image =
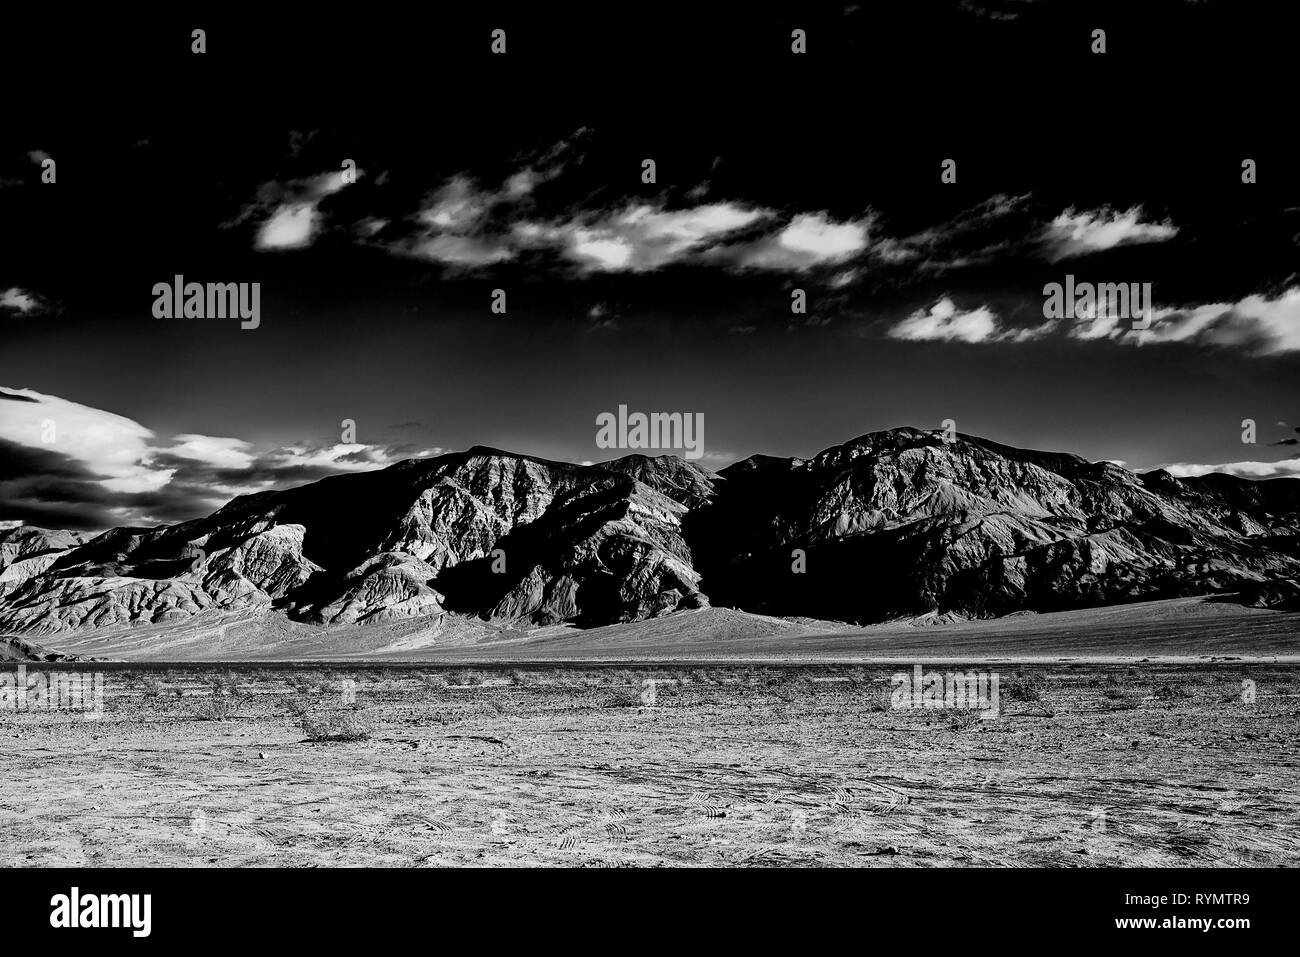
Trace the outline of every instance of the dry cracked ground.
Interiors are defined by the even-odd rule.
[[[66,712],[0,711],[0,866],[214,865],[907,866],[1075,866],[1294,865],[1300,861],[1300,796],[1296,741],[1300,723],[1300,669],[1290,665],[1219,660],[1211,663],[997,665],[1002,714],[992,721],[958,709],[900,710],[889,707],[892,665],[452,668],[442,667],[119,667],[107,671],[101,719]]]

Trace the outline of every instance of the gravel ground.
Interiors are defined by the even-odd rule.
[[[352,668],[215,670],[201,667],[107,672],[101,718],[68,712],[0,711],[0,750],[7,772],[0,780],[0,865],[514,865],[1221,866],[1292,865],[1300,862],[1300,783],[1296,744],[1300,721],[1300,670],[1290,665],[1214,663],[997,665],[1001,713],[993,720],[959,709],[911,710],[890,708],[892,666],[418,670]],[[1255,701],[1243,700],[1243,680],[1254,682]],[[656,679],[651,706],[645,680]]]

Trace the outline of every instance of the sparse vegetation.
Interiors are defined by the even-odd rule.
[[[214,676],[210,682],[214,695],[239,695],[241,691],[239,680],[233,672],[228,671],[222,674]]]
[[[194,715],[197,720],[206,721],[225,721],[232,717],[234,709],[232,700],[227,696],[222,694],[214,694],[198,701],[194,710]]]
[[[332,741],[349,742],[369,739],[374,731],[374,722],[365,714],[353,711],[304,714],[299,723],[309,741],[317,742]]]
[[[945,708],[947,723],[953,731],[965,731],[980,726],[983,720],[978,710],[963,708]]]
[[[641,692],[639,687],[633,688],[619,688],[613,689],[603,702],[602,707],[607,708],[618,708],[641,707],[643,703],[641,699]]]
[[[1181,701],[1193,697],[1192,689],[1183,684],[1164,683],[1154,688],[1153,695],[1158,701]]]
[[[1099,866],[1220,864],[1253,852],[1252,864],[1271,866],[1293,861],[1300,844],[1284,827],[1292,809],[1286,766],[1266,759],[1297,734],[1296,667],[1261,663],[1191,666],[1153,662],[1130,679],[1122,666],[1066,663],[1004,670],[999,689],[1028,685],[1039,693],[1033,706],[1005,704],[1001,718],[983,720],[979,708],[890,709],[892,665],[687,667],[475,668],[478,685],[430,692],[449,673],[440,667],[367,668],[233,669],[241,695],[210,693],[229,677],[226,667],[177,669],[165,683],[159,670],[137,669],[138,687],[106,696],[106,722],[85,722],[60,714],[0,713],[0,735],[29,770],[58,747],[74,773],[109,787],[92,798],[134,807],[163,806],[218,778],[230,808],[246,787],[276,847],[241,840],[186,842],[153,838],[176,829],[172,819],[141,817],[135,829],[98,835],[113,851],[129,846],[150,863],[287,861],[295,865],[391,864],[432,854],[450,863],[483,864],[483,855],[547,864],[573,863],[576,852],[599,862],[621,853],[648,862],[732,863],[758,851],[825,865],[860,862],[862,850],[894,842],[904,856],[924,846],[926,863],[1005,864],[1010,848],[1034,864],[1077,866],[1074,845],[1057,839],[1064,818],[1084,819],[1100,803],[1125,823],[1088,850]],[[85,834],[84,789],[52,790],[32,815],[39,833],[0,846],[0,859],[55,862],[56,834]],[[507,795],[518,844],[485,842],[486,795]],[[1196,787],[1197,801],[1152,803],[1150,780]],[[1203,821],[1211,813],[1215,826],[1189,841],[1150,838],[1171,833],[1171,822]],[[1203,788],[1207,760],[1232,779],[1218,794]],[[996,826],[956,827],[1014,803],[1015,815],[998,814]],[[13,806],[27,778],[0,785],[0,804]],[[791,809],[804,811],[808,838],[792,837]],[[1254,681],[1260,694],[1247,710],[1241,698],[1242,679]],[[656,708],[644,708],[642,680],[656,680]],[[362,710],[339,694],[352,679]],[[243,817],[224,813],[236,838]],[[167,704],[149,699],[154,682]]]
[[[1040,702],[1049,688],[1049,684],[1046,678],[1038,672],[1021,672],[1017,673],[1008,680],[1001,681],[999,691],[1001,698],[1012,702],[1035,703]]]

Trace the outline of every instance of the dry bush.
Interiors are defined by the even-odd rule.
[[[1033,703],[1041,701],[1050,688],[1049,682],[1042,674],[1021,672],[1014,676],[1011,681],[1000,687],[1000,696],[1010,701]]]
[[[967,708],[950,708],[945,710],[948,727],[955,731],[965,731],[980,725],[983,721],[978,710]]]
[[[1156,687],[1153,692],[1155,699],[1162,701],[1178,701],[1192,698],[1192,691],[1183,684],[1173,683],[1166,683]]]
[[[367,716],[361,713],[349,711],[313,715],[309,714],[303,716],[299,723],[308,740],[316,742],[333,741],[356,741],[369,739],[374,731],[373,721]]]
[[[209,680],[214,695],[229,695],[236,696],[242,694],[237,677],[233,672],[228,671],[223,674],[214,676]]]
[[[860,699],[864,710],[871,713],[880,712],[884,712],[890,710],[890,705],[891,695],[885,694],[866,692]]]
[[[609,708],[640,707],[642,703],[639,688],[617,688],[612,690],[603,702],[602,707]]]
[[[1140,696],[1132,691],[1119,687],[1108,687],[1102,692],[1105,699],[1106,710],[1119,711],[1136,710],[1140,705]]]
[[[285,679],[290,688],[300,694],[309,694],[334,691],[329,680],[319,673],[289,674]]]
[[[195,706],[194,715],[197,720],[210,721],[225,721],[233,715],[234,708],[233,703],[228,696],[221,694],[215,694],[201,700]]]

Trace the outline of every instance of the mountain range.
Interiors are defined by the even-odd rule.
[[[483,447],[400,463],[378,471],[337,475],[302,487],[239,496],[205,518],[156,528],[119,527],[94,535],[21,526],[0,531],[0,634],[35,636],[169,623],[254,609],[317,625],[372,624],[462,616],[532,627],[565,623],[585,627],[637,621],[714,604],[767,615],[866,623],[900,619],[944,621],[1221,593],[1247,605],[1300,608],[1300,482],[1287,478],[1253,481],[1220,474],[1182,479],[1160,470],[1143,474],[1066,453],[1020,450],[968,435],[900,428],[865,435],[805,460],[756,455],[714,473],[675,456],[630,455],[594,466],[563,463]]]

